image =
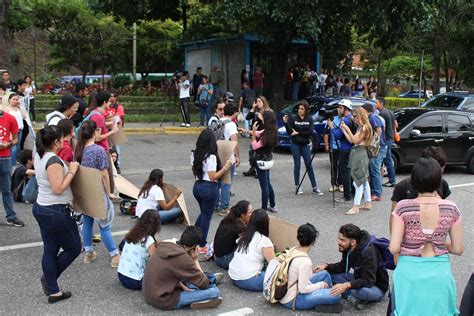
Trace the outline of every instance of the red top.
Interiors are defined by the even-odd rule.
[[[105,116],[101,113],[95,110],[94,109],[92,116],[91,114],[90,120],[95,122],[98,128],[102,129],[101,130],[101,135],[108,133],[108,129],[105,123]],[[106,138],[105,138],[100,141],[96,142],[96,144],[100,146],[108,153],[109,149],[108,139]]]
[[[263,73],[259,73],[255,72],[255,74],[253,76],[253,88],[258,89],[264,88],[263,87],[264,83],[263,82]]]
[[[69,142],[68,140],[64,140],[63,143],[63,148],[59,151],[57,155],[64,161],[69,163],[73,161],[74,159],[74,154],[72,146]]]
[[[120,119],[122,123],[125,112],[124,114],[124,109],[122,105],[120,104],[118,104],[116,109],[112,106],[111,105],[107,111],[106,109],[105,117],[108,117],[116,115],[120,118]]]
[[[14,116],[11,115],[5,112],[1,111],[2,115],[0,117],[0,142],[4,143],[9,142],[12,134],[18,134],[19,131],[17,122]],[[0,149],[0,157],[10,157],[10,149],[11,146],[5,149]]]

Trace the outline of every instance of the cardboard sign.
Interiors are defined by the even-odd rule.
[[[281,252],[288,248],[300,245],[297,239],[297,234],[298,226],[281,219],[273,216],[269,216],[270,221],[269,226],[269,238],[273,243],[277,252]]]
[[[233,141],[219,140],[218,142],[217,140],[218,152],[219,157],[222,167],[226,162],[227,160],[231,158],[234,150],[237,145],[237,141]],[[231,176],[230,171],[229,169],[222,177],[222,182],[226,184],[231,184]]]
[[[189,226],[190,225],[191,225],[187,208],[185,201],[184,195],[183,191],[178,198],[176,204],[172,206],[175,207],[180,207],[183,213],[185,220],[185,224]],[[174,185],[166,183],[164,183],[163,186],[163,192],[165,196],[166,201],[168,201],[174,197],[178,189]]]
[[[134,199],[138,199],[138,196],[140,189],[133,184],[122,176],[118,174],[114,174],[114,181],[115,187],[119,193],[120,193]]]
[[[73,194],[73,207],[87,215],[99,219],[105,219],[107,215],[104,197],[104,191],[101,174],[99,170],[82,166],[80,166],[72,181],[70,186]]]
[[[121,124],[119,124],[118,127],[118,132],[115,133],[109,136],[109,142],[110,146],[119,145],[127,142],[128,140],[128,138]]]

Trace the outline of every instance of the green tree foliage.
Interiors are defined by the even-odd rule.
[[[419,79],[420,67],[420,56],[412,55],[397,55],[389,61],[384,65],[385,75],[389,77],[411,79]],[[424,59],[423,67],[424,71],[430,73],[433,69],[430,59]]]

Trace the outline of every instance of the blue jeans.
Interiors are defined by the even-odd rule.
[[[0,157],[0,185],[2,193],[2,198],[3,204],[6,214],[6,220],[13,220],[16,218],[16,214],[14,210],[13,201],[13,195],[11,189],[11,157]]]
[[[193,303],[199,302],[216,299],[220,296],[220,291],[215,285],[211,285],[208,289],[203,290],[199,289],[193,289],[190,291],[181,291],[179,295],[179,300],[176,306],[176,310],[190,305]]]
[[[358,289],[350,289],[342,293],[343,297],[348,297],[346,296],[351,295],[356,298],[364,301],[375,302],[381,301],[384,297],[385,293],[375,285],[371,287],[365,287]],[[348,282],[355,280],[353,273],[349,273],[347,274],[342,273],[338,274],[331,274],[331,277],[334,284],[338,284]]]
[[[64,205],[58,204],[56,205],[44,206],[34,203],[32,209],[33,214],[39,226],[44,246],[44,250],[42,258],[42,267],[44,275],[46,279],[47,286],[49,294],[54,294],[60,291],[58,285],[57,280],[63,271],[78,257],[81,252],[82,246],[76,222],[71,216],[69,209]],[[62,252],[58,255],[61,248]]]
[[[396,175],[394,167],[394,163],[392,159],[391,150],[393,142],[393,140],[387,140],[386,143],[387,148],[386,150],[386,154],[383,160],[383,162],[387,169],[388,174],[389,182],[394,183],[396,182]]]
[[[295,102],[299,100],[299,95],[300,83],[298,82],[294,82],[293,85],[292,89],[292,93],[291,100]]]
[[[165,224],[175,220],[176,219],[182,214],[182,210],[178,207],[174,207],[168,210],[161,210],[159,204],[157,207],[158,214],[159,212],[161,224]]]
[[[211,219],[213,214],[217,199],[218,195],[218,184],[215,182],[201,180],[194,182],[193,190],[193,194],[199,205],[200,209],[200,213],[194,225],[198,227],[202,230],[203,235],[203,239],[199,246],[204,247],[207,243],[207,237],[209,229]]]
[[[261,170],[257,165],[257,173],[260,185],[262,197],[261,195],[262,204],[261,208],[266,209],[268,208],[268,203],[270,200],[270,207],[275,207],[276,202],[275,201],[275,196],[273,188],[270,182],[270,170]]]
[[[139,280],[139,281],[128,277],[118,272],[118,278],[121,284],[126,288],[133,290],[141,290],[142,288],[142,280]]]
[[[38,193],[38,186],[37,181],[35,176],[32,176],[27,183],[22,193],[22,200],[27,203],[33,203],[36,201]]]
[[[219,209],[223,210],[224,209],[229,208],[230,202],[230,192],[234,176],[235,166],[236,165],[232,165],[229,172],[230,172],[231,176],[231,184],[226,184],[221,181],[218,182],[220,193],[216,202],[216,208]]]
[[[211,106],[211,102],[209,101],[207,107],[200,106],[200,126],[205,126],[209,120],[211,115],[210,112]]]
[[[231,253],[220,258],[214,256],[214,262],[215,262],[217,266],[226,270],[228,269],[230,263],[234,256],[234,252]]]
[[[87,215],[83,214],[83,222],[82,233],[84,244],[84,251],[93,251],[93,245],[92,241],[93,235],[93,230],[94,218]],[[104,227],[99,227],[102,241],[110,255],[112,257],[119,254],[119,250],[117,248],[112,236],[111,229],[111,224]]]
[[[381,169],[382,161],[386,155],[386,147],[381,147],[378,155],[374,158],[370,159],[369,169],[370,177],[370,181],[371,193],[375,196],[380,197],[382,193],[382,176]]]
[[[18,156],[20,152],[20,147],[22,136],[22,129],[19,129],[18,136],[18,143],[10,148],[10,153],[12,167],[16,165]]]
[[[317,187],[317,184],[313,168],[311,162],[311,153],[309,144],[307,145],[300,145],[291,143],[291,150],[293,155],[294,165],[294,178],[295,186],[298,186],[300,181],[301,156],[302,155],[312,187],[313,188]]]
[[[260,292],[263,291],[263,283],[265,275],[265,274],[264,270],[257,275],[253,277],[246,280],[233,280],[231,279],[232,284],[233,284],[237,287],[244,290],[256,292]]]
[[[330,305],[338,303],[342,295],[333,296],[331,293],[332,281],[330,276],[327,271],[322,271],[320,272],[314,273],[310,279],[311,283],[315,284],[316,283],[321,281],[325,282],[329,285],[329,289],[322,289],[316,290],[310,293],[304,294],[299,293],[296,295],[295,308],[297,310],[307,310],[315,308],[318,305]],[[293,308],[293,300],[285,304],[281,304],[285,307],[291,309]]]

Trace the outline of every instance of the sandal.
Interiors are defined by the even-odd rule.
[[[360,211],[360,207],[358,206],[354,206],[344,214],[349,215],[354,215],[359,213]]]
[[[368,202],[366,203],[362,206],[361,207],[362,210],[370,211],[372,209],[371,204],[372,203]]]

